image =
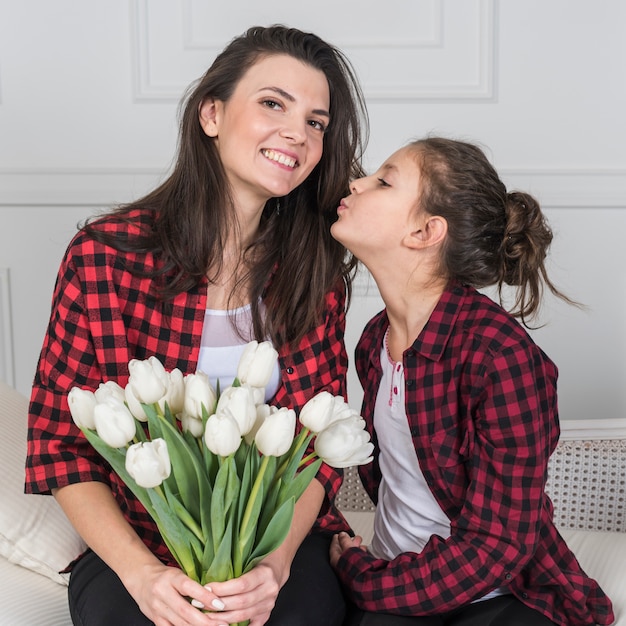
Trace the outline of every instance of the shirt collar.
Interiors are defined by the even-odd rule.
[[[468,288],[457,282],[453,281],[447,286],[424,328],[413,344],[412,349],[435,362],[441,359],[453,331],[467,294]]]

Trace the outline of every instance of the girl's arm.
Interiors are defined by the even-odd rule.
[[[423,615],[446,612],[464,605],[498,587],[508,585],[533,556],[542,520],[548,458],[554,442],[552,432],[555,422],[555,376],[538,355],[520,347],[496,356],[486,368],[478,367],[470,386],[477,405],[462,408],[471,413],[475,431],[468,450],[461,450],[457,432],[435,434],[434,440],[440,436],[440,450],[435,452],[441,477],[437,486],[448,491],[458,506],[451,518],[451,535],[446,539],[433,535],[420,552],[405,552],[390,561],[376,558],[361,548],[349,547],[337,557],[337,541],[341,547],[350,545],[350,541],[335,540],[335,568],[354,602],[364,610],[409,615]]]

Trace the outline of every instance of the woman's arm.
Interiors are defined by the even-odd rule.
[[[198,583],[188,578],[180,569],[166,566],[153,555],[125,519],[108,486],[99,482],[85,482],[73,484],[54,490],[55,497],[73,525],[88,545],[119,577],[144,614],[158,626],[181,626],[190,624],[196,626],[207,626],[215,623],[191,604],[187,598],[194,598],[208,607],[216,597]]]

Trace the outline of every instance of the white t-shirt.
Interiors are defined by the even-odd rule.
[[[446,540],[450,535],[450,522],[432,494],[420,468],[409,427],[405,406],[405,381],[403,364],[392,360],[387,349],[386,336],[381,354],[382,376],[375,404],[374,423],[380,450],[379,460],[382,477],[378,491],[378,499],[374,522],[374,535],[369,550],[377,558],[392,560],[403,552],[420,553],[431,536],[436,534]],[[497,588],[476,601],[484,600],[508,593],[505,588]]]

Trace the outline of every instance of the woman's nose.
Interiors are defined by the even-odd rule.
[[[295,120],[291,120],[286,123],[282,130],[280,132],[281,136],[294,142],[299,144],[304,142],[306,137],[306,131],[304,122],[300,122]]]

